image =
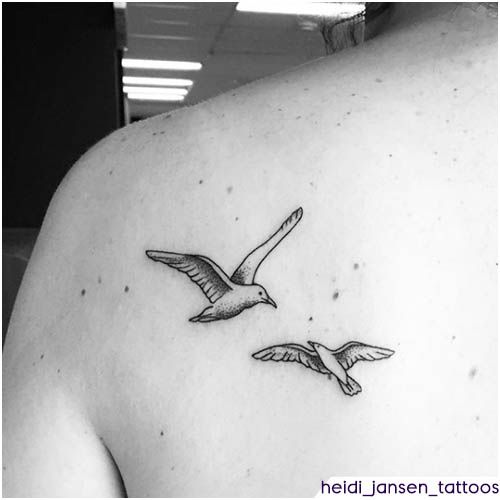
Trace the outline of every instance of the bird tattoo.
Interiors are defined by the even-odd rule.
[[[372,346],[357,342],[349,342],[334,351],[316,342],[308,341],[312,349],[293,343],[272,346],[252,354],[253,358],[263,361],[299,362],[306,367],[323,374],[335,376],[342,390],[346,395],[353,396],[362,391],[360,384],[346,373],[358,361],[371,361],[385,359],[393,355],[395,351],[385,348]]]
[[[303,212],[302,208],[298,208],[285,220],[277,231],[267,240],[248,254],[230,277],[212,260],[204,256],[152,250],[146,250],[146,256],[153,260],[167,265],[185,274],[200,287],[211,304],[199,314],[188,320],[192,322],[209,322],[229,319],[260,303],[267,304],[277,308],[276,303],[268,294],[264,287],[254,282],[257,271],[264,260],[269,254],[292,230],[298,223],[302,217]]]

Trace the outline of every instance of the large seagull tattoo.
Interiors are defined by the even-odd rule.
[[[276,308],[276,304],[268,294],[264,287],[254,281],[258,268],[271,251],[288,235],[301,219],[303,213],[302,208],[298,208],[285,220],[277,231],[267,240],[248,254],[230,278],[214,261],[204,256],[152,250],[147,250],[146,255],[153,260],[167,265],[185,274],[202,289],[207,298],[212,304],[195,317],[190,318],[190,322],[208,322],[231,318],[260,303],[268,304]]]
[[[372,361],[388,358],[394,354],[393,350],[352,341],[335,350],[330,349],[316,342],[309,341],[310,349],[299,344],[285,344],[272,346],[252,354],[253,358],[263,361],[290,362],[297,362],[310,369],[329,376],[334,375],[345,395],[353,396],[362,391],[360,384],[346,373],[358,361]]]

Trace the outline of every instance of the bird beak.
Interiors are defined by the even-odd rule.
[[[265,300],[265,303],[272,305],[275,308],[277,308],[277,304],[269,297],[268,296]]]

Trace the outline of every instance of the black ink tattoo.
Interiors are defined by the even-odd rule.
[[[358,361],[373,361],[387,358],[393,355],[395,351],[385,348],[372,346],[356,342],[350,342],[335,350],[330,349],[318,343],[309,341],[312,350],[299,344],[284,344],[269,347],[253,354],[253,358],[263,361],[299,362],[306,367],[323,374],[335,376],[341,388],[346,395],[353,396],[362,391],[361,385],[348,375],[347,371]]]
[[[271,237],[248,254],[230,278],[226,274],[218,265],[207,257],[200,255],[192,255],[161,251],[147,250],[146,254],[150,259],[163,263],[188,275],[191,280],[199,286],[212,304],[195,317],[190,318],[190,322],[208,322],[231,318],[239,314],[244,310],[260,303],[269,304],[276,308],[276,304],[268,294],[264,287],[254,282],[255,276],[260,265],[273,249],[288,235],[301,219],[303,212],[301,207],[291,214]]]

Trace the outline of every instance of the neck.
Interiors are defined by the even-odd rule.
[[[428,2],[410,3],[397,2],[392,4],[391,13],[391,22],[390,24],[392,28],[403,27],[428,21],[438,21],[458,23],[462,29],[474,29],[478,20],[488,20],[496,24],[497,14],[497,4],[476,2],[470,3],[432,3]]]

